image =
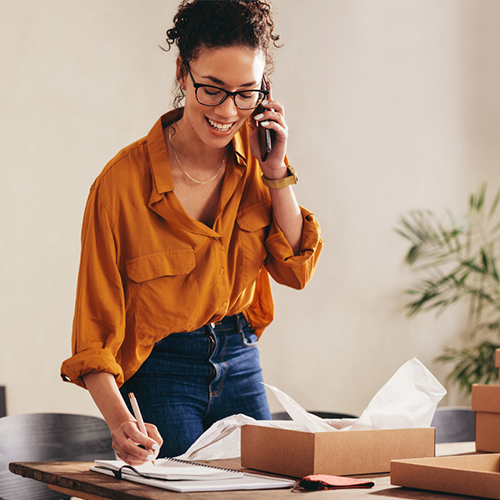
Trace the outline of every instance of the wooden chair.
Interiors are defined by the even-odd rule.
[[[436,427],[436,443],[465,442],[475,440],[475,415],[471,408],[465,407],[442,407],[437,409],[431,423],[431,427]]]
[[[67,499],[71,497],[49,490],[46,485],[37,481],[15,475],[8,470],[9,462],[48,461],[92,461],[96,459],[115,459],[115,454],[111,446],[112,438],[106,422],[101,418],[83,415],[67,414],[34,413],[30,414],[7,416],[0,419],[0,500],[54,500]]]

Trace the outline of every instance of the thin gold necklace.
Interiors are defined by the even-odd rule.
[[[172,140],[172,126],[170,126],[168,135],[171,148],[173,152],[177,162],[182,170],[189,179],[198,184],[206,184],[211,182],[217,178],[223,167],[227,156],[227,146],[220,166],[218,170],[213,177],[205,181],[199,181],[193,178],[184,168],[181,163],[173,145]]]

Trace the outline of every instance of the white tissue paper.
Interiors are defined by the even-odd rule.
[[[237,414],[223,419],[216,422],[200,436],[186,452],[176,458],[183,460],[213,460],[227,458],[236,458],[240,456],[240,440],[241,434],[240,429],[242,425],[249,423],[257,423],[255,419],[242,414]]]
[[[446,393],[445,389],[426,367],[418,359],[414,358],[398,369],[391,379],[381,388],[371,401],[360,417],[350,428],[350,430],[408,428],[420,428],[429,427],[436,409],[437,405]]]
[[[288,428],[312,432],[407,428],[416,428],[429,427],[437,405],[446,393],[445,389],[424,365],[414,357],[401,367],[373,398],[359,419],[326,420],[309,413],[291,398],[275,387],[265,384],[276,396],[284,408],[292,418],[292,421],[258,421],[242,414],[230,416],[215,423],[182,455],[176,458],[187,460],[212,460],[240,457],[240,427],[247,423],[266,426]]]

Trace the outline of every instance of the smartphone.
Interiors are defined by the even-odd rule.
[[[272,150],[272,141],[271,130],[267,129],[263,127],[259,123],[259,138],[261,157],[262,161],[265,162],[269,154]]]
[[[261,157],[262,161],[265,162],[269,154],[272,150],[273,131],[270,130],[263,127],[259,124],[259,138]],[[262,84],[262,89],[268,90],[267,80],[264,77]],[[260,105],[257,109],[257,115],[267,110]]]

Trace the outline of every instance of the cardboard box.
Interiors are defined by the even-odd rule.
[[[500,452],[500,434],[498,430],[500,427],[500,385],[479,385],[477,384],[472,386],[472,410],[475,411],[475,432],[476,450],[486,452]]]
[[[472,389],[471,406],[473,411],[478,412],[483,412],[500,413],[500,385],[487,385],[473,384]]]
[[[485,455],[480,454],[476,455],[401,460],[391,462],[391,484],[411,488],[429,490],[454,494],[496,499],[500,499],[500,454],[491,454]]]
[[[401,458],[433,457],[435,453],[435,428],[348,431],[316,432],[308,432],[249,424],[241,428],[241,462],[242,466],[272,473],[296,477],[319,473],[335,475],[347,475],[389,472],[391,460]]]
[[[499,431],[500,427],[500,413],[488,413],[478,412],[475,417],[476,421],[475,423],[476,427],[476,451],[487,452],[500,452],[500,435]]]

